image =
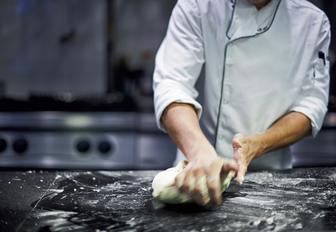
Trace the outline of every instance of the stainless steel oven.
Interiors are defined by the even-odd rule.
[[[167,136],[156,129],[154,118],[152,114],[123,113],[76,113],[54,112],[36,112],[24,113],[0,113],[0,166],[18,168],[46,168],[69,169],[159,169],[171,166],[175,158],[175,147]]]

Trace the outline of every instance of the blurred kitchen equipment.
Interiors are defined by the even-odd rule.
[[[319,133],[316,138],[308,137],[297,143],[292,146],[291,148],[293,155],[293,163],[294,167],[305,167],[332,166],[336,166],[336,112],[329,112],[326,117],[323,128]]]
[[[0,3],[0,167],[21,167],[95,169],[156,169],[169,167],[175,157],[175,147],[167,136],[157,130],[152,112],[151,76],[154,65],[155,53],[165,34],[169,17],[176,0],[104,0],[100,1],[80,0],[37,1],[33,0],[5,0]],[[334,114],[328,114],[324,128],[316,140],[307,139],[293,146],[294,165],[301,166],[332,163],[333,158],[336,118]],[[312,2],[326,11],[331,22],[333,37],[336,30],[335,1],[312,0]],[[329,111],[336,112],[336,85],[333,77],[331,86]],[[334,78],[336,73],[336,66],[332,65],[331,72]],[[333,39],[331,59],[336,50]]]
[[[104,112],[86,113],[44,112],[33,112],[29,113],[0,113],[0,167],[27,168],[80,169],[161,169],[172,166],[175,156],[176,149],[167,136],[157,130],[154,119],[152,114],[121,113],[108,113]]]
[[[6,0],[0,2],[0,143],[0,167],[62,168],[129,169],[155,169],[170,167],[175,157],[175,147],[167,136],[157,129],[152,111],[151,76],[155,52],[163,36],[168,19],[175,1],[138,0],[134,1],[104,0],[100,1],[82,0],[35,1],[31,0]],[[151,29],[142,26],[151,23]]]

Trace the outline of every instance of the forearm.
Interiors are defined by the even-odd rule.
[[[193,106],[188,104],[174,103],[167,107],[161,119],[164,126],[170,136],[177,146],[186,156],[188,160],[193,160],[196,156],[200,155],[200,151],[206,155],[210,155],[215,154],[215,150],[204,135],[200,127],[198,117],[196,112]]]
[[[257,136],[261,142],[261,149],[258,155],[282,148],[290,145],[298,141],[311,133],[311,123],[309,119],[304,114],[296,112],[290,112],[275,122],[273,126],[269,128],[266,132],[257,135]]]
[[[161,119],[161,120],[165,128],[178,147],[186,156],[190,162],[187,165],[175,178],[175,185],[180,191],[194,199],[199,205],[204,205],[210,202],[214,204],[220,204],[221,200],[221,182],[226,175],[222,175],[231,171],[237,172],[238,166],[235,162],[223,159],[218,156],[215,150],[204,135],[200,127],[197,113],[192,105],[186,104],[174,103],[167,107]],[[204,194],[203,188],[206,183],[207,194]]]
[[[237,134],[233,139],[234,157],[238,164],[239,170],[236,179],[239,183],[243,182],[245,174],[250,163],[254,159],[268,152],[282,148],[290,145],[296,142],[311,133],[311,124],[310,119],[303,114],[295,112],[291,112],[282,117],[278,120],[267,130],[263,133],[261,133],[250,135],[245,135]]]

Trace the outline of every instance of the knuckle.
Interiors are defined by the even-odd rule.
[[[200,173],[202,169],[201,167],[196,167],[193,169],[193,173],[196,174]]]
[[[195,187],[193,191],[193,195],[194,194],[198,195],[202,193],[202,191],[200,187]]]
[[[186,174],[186,179],[189,178],[193,177],[194,175],[194,169],[191,169],[187,171]]]
[[[192,174],[196,177],[201,176],[203,172],[203,168],[201,167],[195,167],[194,169],[193,167]]]

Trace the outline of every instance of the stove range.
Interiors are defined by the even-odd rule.
[[[153,114],[143,114],[127,112],[123,113],[113,112],[34,112],[9,112],[0,114],[0,167],[13,168],[32,168],[73,169],[107,169],[111,170],[130,169],[161,169],[171,166],[175,157],[175,147],[167,136],[156,128]]]

